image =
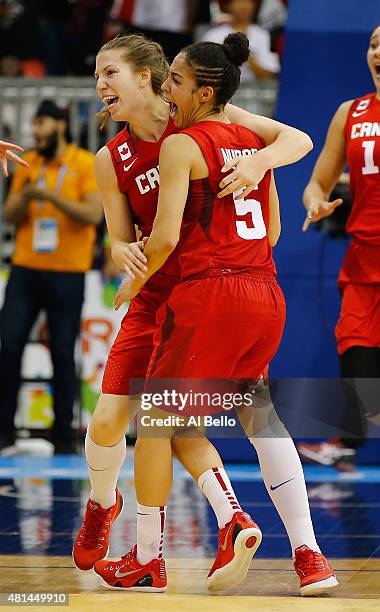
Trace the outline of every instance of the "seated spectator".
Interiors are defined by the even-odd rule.
[[[211,29],[205,33],[202,39],[206,41],[210,41],[222,44],[226,36],[231,33],[238,31],[245,33],[248,38],[250,43],[251,53],[249,60],[242,66],[241,73],[241,82],[246,83],[254,82],[257,79],[275,79],[279,71],[280,67],[278,55],[271,51],[271,43],[269,33],[255,23],[258,7],[259,5],[258,0],[228,0],[224,2],[224,9],[231,17],[230,22]]]
[[[198,0],[135,0],[132,4],[131,0],[115,0],[110,14],[111,20],[121,21],[121,29],[126,28],[130,32],[143,33],[149,38],[161,44],[169,60],[173,59],[183,47],[192,42],[192,32],[197,11]]]

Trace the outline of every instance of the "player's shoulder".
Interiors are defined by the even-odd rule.
[[[351,99],[352,100],[347,100],[341,103],[338,107],[332,119],[330,127],[331,129],[338,130],[343,134],[350,114],[350,110],[355,100]]]
[[[106,145],[102,146],[97,152],[95,156],[94,164],[96,173],[106,173],[112,170],[113,172],[113,165],[111,157],[110,151]]]
[[[107,145],[105,145],[99,149],[95,155],[95,160],[98,161],[105,161],[106,159],[110,159],[110,153],[109,149]]]
[[[355,99],[352,99],[344,101],[338,106],[336,113],[336,115],[347,115],[350,110],[352,106],[355,101]]]
[[[190,133],[181,132],[172,134],[165,138],[161,146],[160,153],[170,154],[182,156],[184,154],[188,151],[194,148],[195,142]]]

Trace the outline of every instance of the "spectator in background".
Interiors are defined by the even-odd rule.
[[[112,6],[113,0],[76,0],[73,6],[68,39],[68,62],[70,72],[76,75],[89,75],[93,76],[95,69],[95,60],[99,47],[103,43],[104,27],[108,13]],[[46,0],[47,3],[52,4],[50,0]]]
[[[168,59],[172,60],[182,48],[192,42],[192,32],[199,0],[115,0],[110,15],[111,19],[121,22],[121,29],[125,28],[130,33],[143,33],[150,39],[159,43],[163,48]],[[115,30],[111,33],[115,35]]]
[[[30,76],[30,71],[32,71],[31,77],[37,72],[38,77],[44,74],[43,54],[42,43],[38,23],[38,1],[31,2],[27,0],[0,0],[0,57],[9,56],[13,56],[22,62],[21,71],[24,76]]]
[[[1,385],[0,422],[0,453],[8,454],[14,450],[15,435],[14,424],[20,380],[21,359],[31,328],[41,308],[46,311],[51,355],[53,364],[53,390],[55,419],[52,430],[52,439],[56,453],[69,453],[75,450],[75,436],[72,427],[73,407],[78,388],[74,360],[74,347],[80,328],[81,311],[84,294],[84,274],[91,267],[96,225],[102,218],[102,205],[97,192],[93,167],[94,154],[70,144],[65,112],[52,101],[42,101],[38,108],[32,124],[36,147],[24,155],[24,160],[29,163],[29,168],[17,167],[5,205],[5,219],[16,226],[16,242],[11,271],[0,316],[0,369]]]
[[[275,79],[280,69],[279,59],[277,54],[271,51],[271,43],[269,33],[255,23],[259,5],[258,0],[226,0],[224,3],[224,10],[228,12],[231,17],[230,22],[211,29],[203,35],[203,41],[210,41],[222,44],[226,36],[231,33],[239,31],[245,33],[249,41],[251,52],[249,59],[241,68],[241,83],[251,83],[258,79]]]
[[[271,42],[271,49],[277,53],[281,57],[283,49],[284,43],[285,26],[287,18],[287,12],[286,3],[282,0],[262,0],[259,8],[257,20],[258,24],[265,29],[270,32]]]

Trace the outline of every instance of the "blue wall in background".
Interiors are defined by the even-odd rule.
[[[330,239],[311,229],[305,234],[300,233],[305,211],[302,205],[302,193],[324,141],[328,126],[335,111],[341,102],[363,95],[374,88],[366,62],[369,35],[375,25],[380,22],[380,0],[317,0],[290,0],[288,21],[278,103],[277,118],[309,133],[314,142],[314,150],[302,161],[295,165],[276,171],[281,207],[283,231],[275,256],[281,284],[284,290],[288,307],[286,327],[282,345],[270,371],[273,376],[323,377],[334,376],[338,374],[334,328],[339,312],[340,300],[336,285],[337,276],[348,241]]]
[[[287,322],[280,349],[271,366],[271,377],[338,377],[338,365],[334,329],[339,314],[340,300],[336,284],[339,269],[349,240],[333,240],[310,228],[305,235],[300,231],[305,215],[302,203],[302,194],[323,144],[328,126],[334,113],[341,102],[375,90],[366,62],[369,35],[375,26],[380,23],[380,0],[289,0],[289,12],[277,110],[277,118],[281,121],[295,126],[309,133],[314,142],[314,150],[302,162],[276,171],[277,184],[281,202],[282,236],[275,250],[275,257],[280,280],[287,302]],[[252,460],[253,450],[248,443],[235,440],[217,440],[216,444],[225,460]],[[377,440],[372,440],[359,452],[364,461],[380,461],[380,446]],[[292,401],[296,404],[292,410],[301,418],[309,399],[301,388],[299,394],[293,394]]]

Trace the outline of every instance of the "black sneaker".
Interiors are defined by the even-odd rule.
[[[15,434],[6,434],[0,432],[0,456],[11,456],[17,454],[17,449],[15,443]]]

